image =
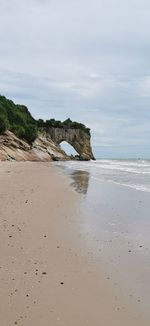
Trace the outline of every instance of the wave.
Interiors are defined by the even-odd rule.
[[[116,170],[124,172],[134,173],[141,174],[150,174],[150,161],[136,161],[138,162],[130,161],[123,161],[115,160],[117,161],[111,160],[99,160],[95,162],[82,162],[77,163],[72,162],[74,166],[76,166],[78,170],[79,167],[82,168],[84,167],[84,169],[88,170],[91,168],[100,169],[105,169],[112,170],[112,171]]]
[[[138,184],[126,183],[117,181],[110,179],[104,179],[96,177],[90,177],[93,179],[99,181],[107,181],[111,183],[113,183],[118,185],[123,186],[134,189],[139,191],[148,192],[149,194],[150,190],[150,184],[149,186]]]
[[[65,163],[65,166],[68,170],[87,171],[91,177],[97,180],[110,182],[127,187],[137,190],[146,192],[150,192],[150,160],[102,160],[93,161],[87,162],[76,162],[74,161]]]

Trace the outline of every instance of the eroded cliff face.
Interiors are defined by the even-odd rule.
[[[59,128],[51,128],[46,131],[44,130],[38,134],[37,138],[31,146],[24,141],[19,139],[11,132],[7,131],[2,135],[0,135],[0,160],[5,161],[5,160],[28,161],[45,161],[64,160],[68,160],[71,158],[61,149],[60,144],[63,141],[65,141],[72,145],[79,154],[79,157],[84,160],[94,159],[90,143],[90,135],[81,130],[75,129],[70,129],[66,130]]]
[[[54,143],[46,133],[39,133],[38,137],[35,141],[32,146],[31,146],[24,141],[17,138],[14,134],[9,131],[7,131],[2,135],[0,137],[0,160],[3,161],[7,160],[24,161],[43,161],[64,160],[69,160],[69,156],[67,156],[65,152]]]
[[[53,128],[49,128],[48,131],[48,133],[53,141],[57,144],[61,144],[61,142],[65,141],[71,145],[72,145],[79,155],[80,158],[84,160],[93,160],[95,159],[93,153],[92,154],[91,141],[90,143],[91,138],[90,134],[81,129],[69,129]]]

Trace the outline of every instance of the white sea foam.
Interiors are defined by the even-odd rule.
[[[75,161],[64,163],[67,169],[68,170],[87,171],[90,175],[90,176],[98,181],[106,181],[115,183],[124,186],[132,188],[137,190],[146,192],[150,192],[150,160],[96,160],[98,161],[82,162],[73,162]]]
[[[150,184],[149,186],[145,186],[140,184],[134,184],[128,183],[118,182],[113,180],[109,180],[109,178],[107,181],[112,183],[127,187],[137,190],[145,192],[150,192]],[[91,178],[96,180],[99,181],[104,181],[104,179],[96,177],[91,177]]]

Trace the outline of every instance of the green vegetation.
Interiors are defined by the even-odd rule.
[[[7,128],[8,123],[6,122],[8,122],[7,119],[4,114],[1,114],[0,117],[0,133],[6,132],[5,131]]]
[[[45,121],[41,119],[37,120],[34,119],[30,113],[26,106],[16,104],[12,101],[3,96],[0,96],[0,134],[4,133],[7,129],[11,131],[19,138],[26,140],[30,144],[35,140],[37,136],[38,130],[44,129],[48,130],[48,129],[53,127],[56,128],[62,128],[66,130],[69,128],[74,129],[80,129],[89,134],[90,134],[90,129],[88,128],[84,125],[80,123],[74,122],[69,119],[65,120],[64,122],[58,121],[54,119],[47,120]]]
[[[45,128],[47,129],[52,127],[56,128],[69,129],[80,129],[87,133],[88,134],[90,134],[90,129],[85,126],[84,124],[76,122],[74,122],[68,118],[68,119],[63,122],[62,122],[58,120],[52,119],[44,121],[41,119],[40,118],[37,122],[39,128]]]
[[[7,128],[8,129],[13,132],[16,136],[22,139],[24,139],[30,143],[34,141],[37,136],[37,125],[36,120],[32,117],[26,106],[20,105],[15,105],[12,101],[7,99],[3,96],[0,96],[0,133],[4,132]]]

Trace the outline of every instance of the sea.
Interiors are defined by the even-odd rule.
[[[74,171],[83,172],[87,172],[90,178],[100,181],[105,181],[122,185],[123,186],[146,192],[150,192],[150,160],[143,160],[139,159],[133,160],[127,160],[115,159],[111,160],[103,159],[97,159],[96,161],[82,162],[75,161],[62,163],[60,164],[66,169],[66,173],[70,174]]]
[[[70,221],[73,226],[73,232],[69,231],[73,239],[73,233],[75,236],[75,240],[80,247],[82,252],[87,253],[89,261],[93,264],[99,262],[106,266],[106,278],[111,281],[121,292],[133,307],[137,305],[138,309],[141,313],[150,317],[150,160],[126,160],[116,159],[110,160],[104,159],[100,159],[95,161],[83,162],[78,161],[58,162],[61,173],[66,174],[70,183],[74,190],[80,194],[75,219],[75,221]],[[79,226],[75,230],[75,225]],[[68,222],[68,231],[69,229],[69,220]]]

